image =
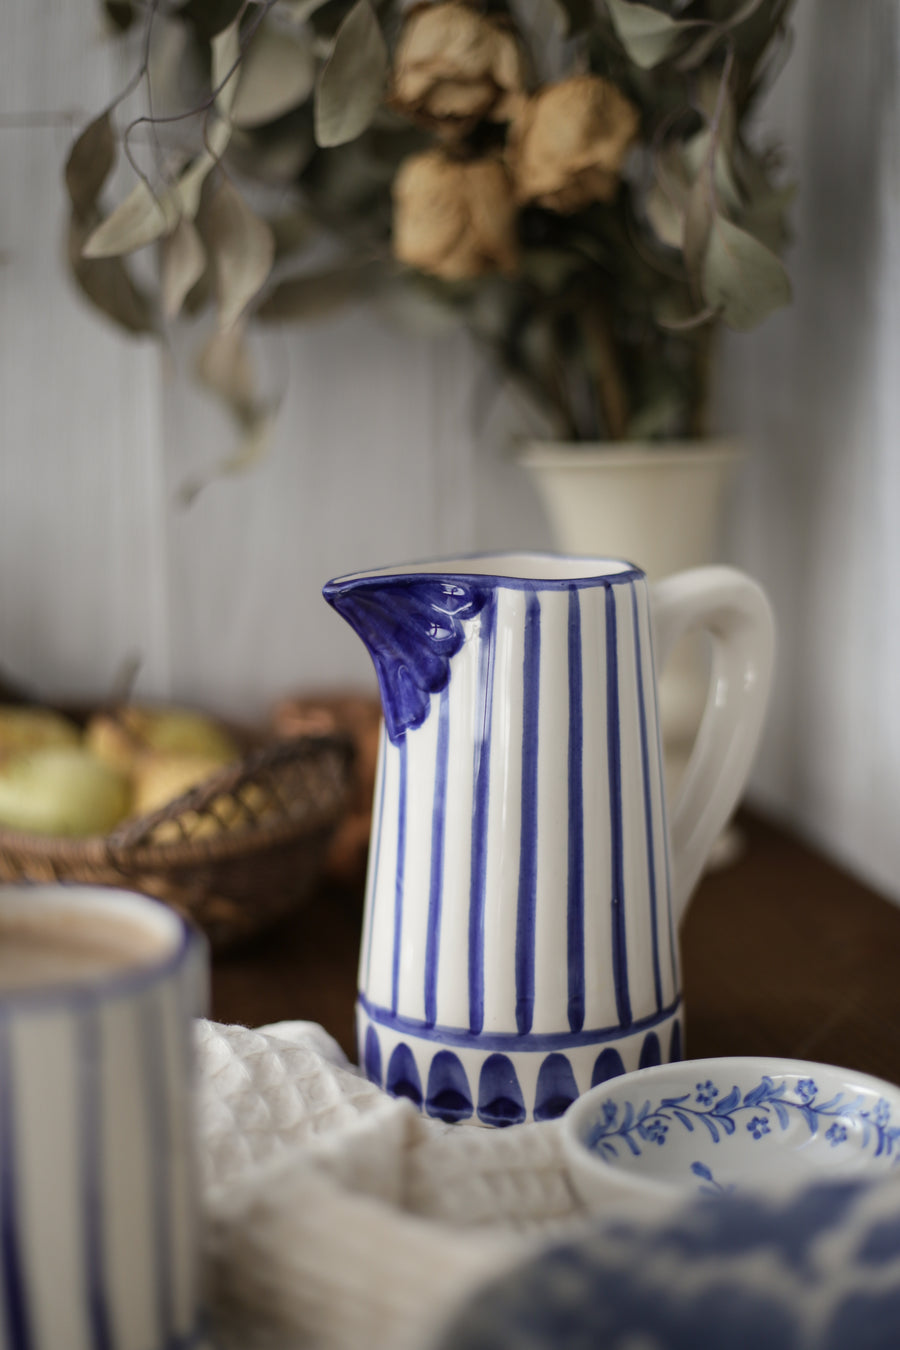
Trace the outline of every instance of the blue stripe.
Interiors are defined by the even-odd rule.
[[[386,764],[388,750],[386,737],[383,728],[380,734],[378,780],[376,792],[376,802],[372,817],[372,831],[374,835],[374,852],[369,863],[370,878],[367,888],[366,917],[367,928],[366,939],[366,948],[360,967],[360,983],[369,984],[371,969],[371,959],[382,833],[382,824],[385,788]]]
[[[398,811],[397,856],[395,878],[394,926],[392,964],[392,1008],[396,1012],[399,1001],[399,977],[402,931],[405,851],[407,795],[407,749],[406,738],[396,744],[399,761]]]
[[[570,1028],[576,1032],[583,1027],[585,1010],[584,931],[584,814],[583,791],[583,708],[581,611],[578,591],[574,588],[569,591],[568,642],[569,725],[568,732],[568,848],[567,958],[568,976],[568,1017]]]
[[[407,1037],[421,1037],[430,1044],[495,1052],[539,1052],[560,1051],[623,1040],[623,1029],[618,1025],[596,1029],[549,1033],[488,1032],[474,1033],[467,1028],[446,1027],[439,1024],[430,1029],[422,1020],[397,1014],[379,1005],[369,1002],[362,993],[358,997],[359,1006],[372,1022]],[[635,1034],[660,1025],[676,1013],[681,1003],[680,994],[669,1006],[633,1023],[624,1035]]]
[[[529,1032],[532,1024],[535,987],[535,935],[538,813],[538,730],[540,659],[540,599],[533,592],[527,598],[524,634],[523,684],[523,718],[520,849],[517,906],[515,962],[516,988],[516,1023],[521,1036]]]
[[[434,790],[432,814],[432,843],[424,973],[425,986],[424,995],[426,1022],[433,1026],[437,1015],[437,982],[444,852],[445,812],[449,747],[449,688],[447,685],[441,692],[439,705]]]
[[[14,1093],[10,1019],[5,1015],[0,1020],[0,1261],[3,1277],[3,1308],[6,1340],[13,1350],[29,1350],[34,1343],[31,1327],[20,1243],[20,1228],[18,1212],[15,1122],[13,1110]]]
[[[169,1158],[169,1125],[167,1117],[169,1098],[163,1038],[162,1009],[150,998],[145,998],[140,1009],[139,1028],[144,1073],[145,1113],[148,1124],[148,1168],[152,1194],[158,1323],[161,1336],[168,1342],[172,1338],[174,1327],[171,1257],[171,1224]]]
[[[613,971],[617,1011],[622,1027],[630,1026],[632,1019],[628,982],[627,952],[624,907],[624,871],[619,698],[616,606],[615,593],[611,587],[606,587],[607,736],[611,838],[611,935]]]
[[[674,924],[674,900],[671,881],[670,852],[671,846],[668,821],[668,806],[664,773],[664,759],[661,722],[658,699],[658,682],[659,676],[654,647],[652,615],[651,611],[648,625],[651,669],[653,673],[652,693],[654,714],[656,723],[656,760],[659,776],[659,798],[663,833],[666,888],[666,908],[668,916],[669,949],[673,987],[679,988],[678,956]]]
[[[202,1345],[205,1350],[215,1350],[209,1335],[209,1328],[202,1303],[200,1263],[201,1236],[201,1210],[199,1194],[195,1193],[196,1159],[193,1149],[189,1155],[188,1202],[185,1222],[188,1250],[190,1254],[190,1294],[193,1308],[199,1311],[198,1323],[183,1337],[185,1350],[193,1350],[194,1345]],[[177,1048],[179,1056],[176,1071],[180,1083],[192,1083],[194,1078],[194,1047],[193,1024],[196,1013],[192,1004],[191,984],[183,976],[171,986],[175,1000],[178,1031]],[[191,1133],[192,1113],[188,1112],[186,1118],[183,1103],[178,1130]],[[166,1146],[169,1153],[177,1141],[170,1138]],[[178,1335],[172,1338],[175,1346],[179,1346]]]
[[[656,875],[652,804],[650,788],[650,773],[648,739],[642,655],[636,586],[632,590],[632,608],[635,646],[636,676],[639,706],[643,792],[650,902],[650,914],[654,981],[657,1009],[662,1007],[662,995],[658,930]]]
[[[80,1023],[80,1041],[78,1064],[78,1080],[81,1090],[81,1142],[82,1204],[87,1290],[87,1309],[94,1350],[112,1350],[113,1343],[106,1292],[103,1245],[102,1136],[102,1083],[99,1011],[95,1005],[85,1007]]]
[[[478,690],[480,705],[480,729],[476,723],[473,793],[473,814],[468,941],[469,1026],[474,1033],[482,1030],[484,1014],[484,922],[487,861],[487,839],[490,775],[492,705],[496,618],[496,595],[490,601],[481,614]]]

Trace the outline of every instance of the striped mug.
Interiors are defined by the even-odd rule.
[[[192,1111],[192,1018],[204,1010],[207,983],[205,942],[173,910],[142,896],[106,887],[54,884],[0,886],[0,1348],[10,1350],[209,1350],[201,1309],[200,1250]]]
[[[634,1068],[682,1057],[682,1015],[677,926],[709,852],[745,784],[761,729],[772,669],[773,625],[768,602],[755,582],[728,567],[698,568],[650,586],[640,569],[620,560],[519,552],[428,562],[349,575],[327,583],[323,594],[366,643],[377,673],[384,712],[373,818],[357,1010],[360,1059],[369,1078],[439,1119],[497,1126],[555,1117],[596,1082]],[[712,636],[711,689],[697,741],[667,824],[657,706],[656,670],[679,637],[699,626]]]

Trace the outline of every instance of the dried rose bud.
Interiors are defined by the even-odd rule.
[[[516,198],[521,202],[534,202],[561,213],[575,212],[593,201],[610,201],[616,193],[623,160],[640,127],[638,109],[612,84],[599,76],[579,75],[541,89],[524,105],[511,130],[509,156],[514,171]]]
[[[504,164],[495,158],[466,161],[453,160],[439,150],[431,150],[403,161],[394,181],[394,254],[399,260],[422,271],[450,280],[467,279],[497,270],[512,271],[516,266],[515,206],[510,179]]]
[[[510,28],[456,0],[443,3],[419,5],[408,12],[396,51],[392,81],[391,102],[396,109],[429,126],[464,130],[483,118],[501,122],[510,118],[523,88],[523,68],[521,51]]]

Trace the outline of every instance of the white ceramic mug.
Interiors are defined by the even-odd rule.
[[[5,1350],[196,1350],[208,1344],[201,1323],[194,1153],[190,1103],[192,1018],[205,1009],[206,944],[178,915],[156,901],[128,892],[99,887],[48,884],[0,887],[0,1346]]]
[[[325,586],[325,596],[368,645],[378,674],[385,716],[374,809],[358,1006],[360,1058],[370,1078],[442,1120],[497,1125],[554,1118],[592,1084],[631,1069],[682,1057],[682,1007],[676,929],[711,846],[745,784],[762,725],[774,657],[770,606],[756,583],[729,568],[699,568],[649,586],[642,571],[623,560],[522,553],[434,561],[341,577]],[[679,637],[695,627],[709,632],[713,648],[710,696],[691,761],[667,820],[658,729],[656,672]]]

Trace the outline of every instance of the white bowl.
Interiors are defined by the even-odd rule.
[[[886,1173],[900,1161],[900,1088],[870,1076],[828,1065],[789,1059],[729,1057],[671,1063],[626,1074],[593,1088],[573,1103],[562,1120],[562,1134],[572,1182],[587,1205],[602,1204],[615,1194],[663,1196],[679,1191],[721,1195],[750,1188],[779,1190],[818,1179]]]

